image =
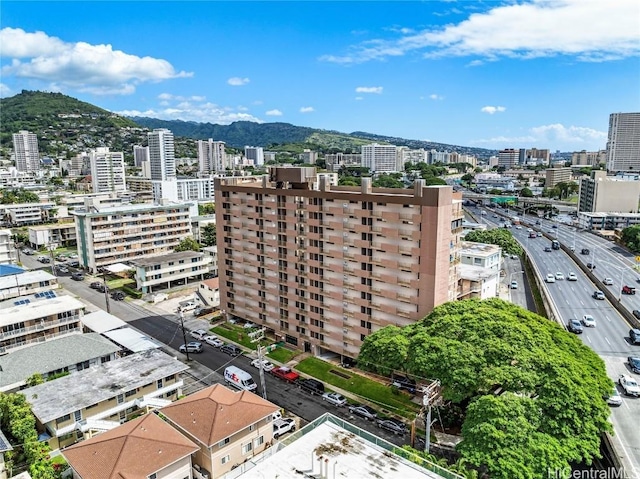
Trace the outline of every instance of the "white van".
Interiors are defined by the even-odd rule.
[[[250,391],[253,391],[257,389],[257,385],[254,381],[250,374],[243,370],[237,367],[233,366],[228,366],[224,372],[224,378],[226,383],[231,385],[239,389]]]

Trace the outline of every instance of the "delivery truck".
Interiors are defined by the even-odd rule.
[[[250,374],[243,370],[237,367],[233,366],[228,366],[224,372],[224,378],[226,383],[235,387],[242,390],[253,391],[257,390],[257,385],[254,381]]]

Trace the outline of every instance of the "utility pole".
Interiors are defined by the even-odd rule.
[[[102,276],[104,289],[106,308],[107,312],[110,313],[109,288],[108,290],[106,278],[106,271],[104,268],[102,271]]]
[[[52,275],[57,276],[56,272],[55,261],[53,253],[54,248],[53,250],[51,243],[50,242],[48,246],[49,254],[50,258],[51,268]]]
[[[184,325],[184,314],[181,310],[180,313],[180,323],[182,331],[185,349],[186,358],[189,363],[190,359],[190,358],[187,344],[188,345],[185,328]]]
[[[264,357],[265,348],[258,344],[257,353],[257,358],[259,362],[259,370],[260,380],[262,391],[262,398],[267,399],[266,381],[265,380],[263,363]],[[261,341],[264,337],[265,328],[259,328],[261,329],[252,332],[247,335],[251,338],[251,342],[253,343]]]
[[[425,416],[425,427],[426,431],[425,444],[425,451],[428,455],[430,447],[430,435],[432,422],[431,421],[431,407],[438,404],[437,403],[440,399],[440,386],[441,384],[439,380],[434,380],[427,386],[423,388],[423,409],[422,411]]]

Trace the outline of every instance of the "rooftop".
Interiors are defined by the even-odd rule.
[[[162,408],[161,413],[199,441],[208,446],[216,444],[222,440],[272,414],[278,410],[278,406],[248,391],[234,391],[219,383],[188,396]]]
[[[0,356],[0,391],[11,390],[24,384],[24,381],[35,373],[45,373],[62,369],[68,366],[115,353],[120,350],[118,346],[99,334],[93,333],[77,334],[50,340]]]
[[[112,398],[116,396],[186,370],[188,366],[163,352],[154,349],[105,363],[79,372],[75,374],[63,377],[20,391],[31,405],[33,413],[38,417],[41,422],[45,423],[89,406]]]
[[[219,287],[219,278],[210,278],[212,279],[203,280],[202,283],[212,290],[218,289]]]
[[[61,229],[62,228],[75,229],[75,222],[71,221],[68,221],[64,223],[58,223],[42,225],[38,225],[30,226],[29,229],[36,231],[41,231]]]
[[[82,321],[85,327],[97,333],[102,333],[123,327],[128,324],[115,316],[103,310],[100,310],[84,315]]]
[[[7,272],[7,276],[3,274],[4,267],[9,265],[0,265],[0,290],[17,287],[17,285],[22,286],[56,279],[55,276],[44,270],[37,270],[25,271],[19,268],[16,272]]]
[[[141,417],[125,423],[116,428],[62,450],[63,454],[75,472],[84,479],[137,478],[151,477],[156,472],[199,450],[196,445],[153,413],[149,413]]]
[[[99,205],[91,211],[87,211],[83,208],[73,210],[73,215],[91,217],[108,215],[109,214],[125,214],[149,211],[160,211],[170,209],[179,208],[188,209],[191,205],[191,203],[174,203],[170,202],[166,204],[152,204],[148,203],[107,206],[106,207]]]
[[[13,298],[10,300],[0,302],[0,326],[4,326],[22,322],[30,321],[65,312],[80,310],[85,308],[85,304],[79,300],[71,296],[63,295],[59,295],[53,291],[47,291],[47,292]]]
[[[164,264],[171,262],[175,262],[183,260],[189,260],[193,258],[200,258],[204,256],[204,253],[192,251],[181,251],[144,258],[140,258],[130,263],[139,267],[146,267]]]
[[[328,413],[281,441],[286,445],[283,449],[256,464],[256,466],[239,476],[239,479],[262,479],[266,477],[277,477],[281,479],[298,479],[302,477],[320,477],[335,478],[424,479],[456,479],[461,477],[433,464],[427,466],[441,473],[437,473],[419,466],[395,453],[399,452],[408,455],[406,451],[350,424]]]
[[[463,264],[459,264],[459,270],[460,278],[471,281],[479,281],[485,279],[489,279],[498,275],[500,270],[473,265]]]
[[[460,248],[460,255],[490,256],[488,255],[498,254],[501,252],[501,248],[497,245],[471,242],[467,241],[462,241]]]

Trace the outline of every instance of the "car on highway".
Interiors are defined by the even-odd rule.
[[[214,335],[209,335],[204,338],[204,342],[214,347],[219,348],[223,346],[224,345],[224,341],[223,341],[216,336]]]
[[[581,250],[581,254],[584,255],[588,255],[590,254],[590,250],[586,248],[582,248]]]
[[[362,417],[367,420],[373,420],[377,419],[377,415],[376,411],[372,408],[366,405],[360,404],[355,404],[348,407],[348,410],[353,414]]]
[[[254,359],[251,363],[252,366],[259,369],[262,368],[263,370],[268,372],[274,369],[275,367],[270,361],[263,359]]]
[[[616,407],[622,405],[622,398],[619,393],[616,387],[614,386],[610,395],[604,397],[608,405]]]
[[[556,272],[555,275],[555,279],[558,280],[564,280],[565,278],[564,274],[561,272]]]
[[[583,326],[588,327],[596,327],[596,322],[595,318],[591,315],[590,314],[586,314],[582,316],[581,322]]]
[[[556,279],[554,275],[550,273],[546,275],[546,277],[545,282],[550,283],[555,283],[556,281]]]
[[[640,396],[640,387],[635,379],[629,375],[621,374],[618,379],[618,382],[622,388],[625,394],[629,396],[633,396],[637,397]]]
[[[552,248],[550,246],[546,246],[544,249],[545,252],[552,252]]]
[[[190,332],[190,335],[194,338],[198,340],[202,340],[207,336],[210,334],[205,330],[203,329],[198,329]]]
[[[577,281],[578,278],[577,277],[575,273],[571,272],[569,274],[568,272],[567,280],[570,281]]]
[[[636,294],[636,290],[635,287],[624,285],[622,289],[622,294],[630,295],[634,295]]]
[[[553,229],[557,229],[559,227],[555,224],[553,225],[552,226]]]
[[[640,357],[628,356],[627,361],[629,365],[629,368],[635,373],[640,374]]]
[[[238,347],[234,345],[229,344],[225,344],[220,347],[220,351],[231,356],[238,356],[242,354],[242,350]]]
[[[604,278],[602,282],[603,282],[604,285],[613,285],[613,279],[608,277],[606,278]]]
[[[182,344],[179,348],[179,351],[185,353],[187,352],[192,353],[200,353],[204,350],[203,349],[202,343],[194,341],[195,342],[190,342],[185,345],[186,344]]]
[[[599,300],[605,300],[605,296],[603,292],[599,290],[596,290],[592,295],[593,298]]]
[[[635,329],[630,329],[629,334],[629,338],[631,343],[634,344],[640,344],[640,329],[637,329],[633,328]],[[633,313],[635,317],[640,319],[639,317],[640,315],[640,311],[638,310],[634,310]]]
[[[511,281],[510,288],[513,289],[518,289],[518,283],[515,279],[514,281]]]
[[[580,321],[576,319],[570,319],[567,324],[567,328],[569,332],[571,332],[575,334],[581,334],[583,333],[583,329],[582,325]]]
[[[589,262],[588,261],[587,265],[586,265],[588,269],[592,270],[596,269],[596,267],[595,263]]]
[[[280,367],[276,367],[269,372],[274,376],[287,382],[292,383],[296,382],[299,378],[299,374],[293,371],[289,368],[285,366]]]
[[[396,435],[403,435],[407,433],[407,428],[405,423],[399,420],[391,418],[379,418],[376,422],[377,426],[393,433]]]
[[[346,398],[340,394],[335,392],[327,392],[322,395],[322,400],[327,402],[337,407],[343,406],[347,404]]]
[[[537,237],[541,237],[543,236],[542,233],[543,232],[537,232],[536,235]]]

